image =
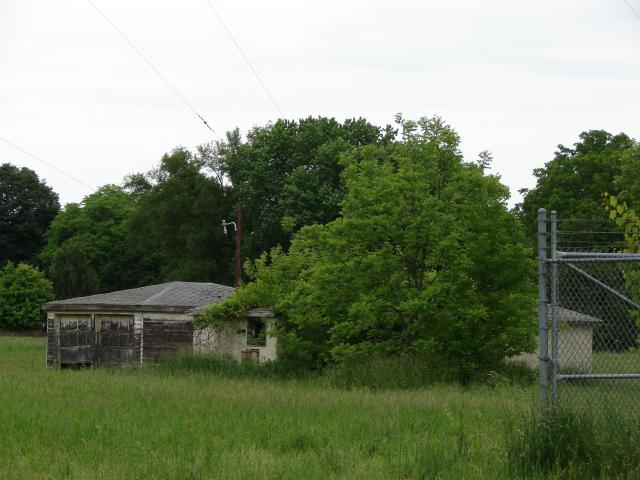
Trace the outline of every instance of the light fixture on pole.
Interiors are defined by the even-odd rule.
[[[241,276],[241,252],[240,250],[242,233],[241,220],[241,212],[240,205],[239,202],[236,206],[237,221],[235,223],[234,221],[228,222],[223,219],[221,224],[225,235],[227,234],[227,226],[233,226],[236,234],[235,251],[235,285],[236,287],[240,286]]]
[[[226,222],[226,220],[222,220],[222,225],[225,236],[227,233],[227,226],[231,226],[231,224],[234,228],[234,231],[237,231],[237,227],[236,222]]]

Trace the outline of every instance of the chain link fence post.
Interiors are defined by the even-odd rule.
[[[557,252],[557,239],[558,235],[557,216],[557,211],[551,211],[551,283],[550,287],[551,293],[551,325],[552,329],[551,342],[551,383],[553,407],[556,408],[559,406],[559,401],[557,380],[558,370],[558,275]]]
[[[548,320],[547,287],[546,275],[547,263],[547,228],[546,211],[543,207],[538,210],[538,269],[539,319],[539,362],[540,384],[540,394],[541,408],[546,409],[547,405],[548,362],[548,330],[547,326]]]

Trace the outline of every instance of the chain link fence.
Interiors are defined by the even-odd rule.
[[[546,212],[540,209],[538,223],[539,295],[540,388],[543,405],[588,411],[597,414],[625,415],[636,412],[640,391],[640,352],[638,345],[640,310],[640,255],[625,253],[624,234],[605,220],[559,219],[554,211],[547,220]]]

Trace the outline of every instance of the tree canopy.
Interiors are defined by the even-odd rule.
[[[636,208],[640,208],[640,144],[634,141],[633,144],[622,153],[620,172],[616,177],[612,188],[608,192],[615,195],[622,201]]]
[[[424,118],[416,123],[399,118],[402,128],[402,141],[378,145],[366,145],[342,155],[344,194],[340,207],[341,216],[331,222],[303,227],[293,239],[288,253],[278,248],[246,268],[253,281],[235,292],[229,300],[209,309],[202,319],[210,322],[254,306],[275,305],[282,320],[279,333],[283,339],[282,356],[312,366],[375,355],[406,353],[436,357],[464,380],[474,373],[493,368],[507,356],[532,348],[535,328],[535,289],[532,277],[534,271],[518,220],[506,208],[508,192],[497,177],[484,175],[482,167],[462,161],[457,134],[439,118]]]
[[[23,263],[16,265],[9,261],[0,272],[0,328],[12,330],[23,330],[36,329],[41,326],[41,305],[54,297],[51,283],[42,272],[31,266]]]
[[[152,283],[158,277],[157,268],[153,256],[131,245],[128,238],[128,223],[137,208],[137,201],[135,197],[118,186],[108,185],[87,196],[80,204],[73,203],[68,204],[52,223],[46,235],[47,243],[40,257],[56,283],[56,293],[65,296],[75,296],[135,287]],[[81,280],[75,281],[66,275],[69,269],[80,269],[89,276],[83,286]],[[97,282],[91,279],[97,274]],[[75,275],[81,275],[79,270]]]
[[[243,143],[237,130],[228,134],[226,143],[219,145],[218,164],[233,185],[234,194],[243,207],[243,224],[246,232],[244,254],[252,259],[277,245],[288,248],[291,235],[305,225],[327,223],[339,216],[339,204],[343,197],[343,186],[340,174],[343,168],[339,160],[342,154],[362,145],[382,143],[391,140],[393,133],[389,126],[383,130],[361,118],[345,120],[343,124],[332,118],[310,117],[299,121],[281,120],[263,127],[256,127],[247,134],[247,141]]]
[[[49,270],[49,278],[53,281],[55,294],[57,299],[63,299],[89,295],[100,291],[100,282],[96,270],[90,262],[88,257],[83,248],[82,241],[76,237],[63,243],[55,252]]]
[[[557,210],[564,219],[608,219],[604,206],[604,194],[618,189],[617,185],[628,190],[630,195],[635,195],[640,189],[640,183],[629,175],[624,175],[623,164],[628,163],[627,170],[638,169],[637,163],[625,162],[635,144],[631,138],[624,134],[613,135],[603,130],[591,130],[580,134],[580,141],[571,148],[560,145],[553,159],[540,168],[533,170],[537,181],[535,188],[525,192],[523,202],[518,208],[529,237],[535,238],[537,210],[544,206],[548,211]],[[584,237],[583,242],[601,243],[603,238],[592,239]],[[601,227],[615,231],[615,224],[605,224]]]
[[[118,290],[174,280],[231,283],[231,241],[222,233],[221,221],[228,215],[232,198],[218,179],[205,174],[206,168],[203,158],[181,147],[163,156],[158,167],[147,173],[130,175],[126,179],[123,187],[108,185],[89,195],[80,204],[68,204],[52,223],[47,235],[47,244],[40,257],[54,282],[56,295],[61,298]]]
[[[134,177],[138,201],[137,206],[128,223],[128,232],[132,244],[158,265],[157,280],[210,281],[228,284],[232,282],[232,246],[231,239],[223,234],[221,223],[228,215],[233,199],[217,178],[205,175],[205,164],[200,155],[194,155],[183,147],[163,156],[158,168],[146,175]],[[129,186],[133,183],[130,177]]]
[[[41,180],[35,172],[27,168],[20,168],[4,162],[0,167],[0,265],[7,261],[18,262],[35,262],[45,243],[44,236],[49,225],[56,215],[60,208],[57,194]]]

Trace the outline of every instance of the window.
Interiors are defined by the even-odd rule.
[[[247,345],[256,346],[266,346],[266,328],[263,320],[259,319],[249,319],[247,322]]]

